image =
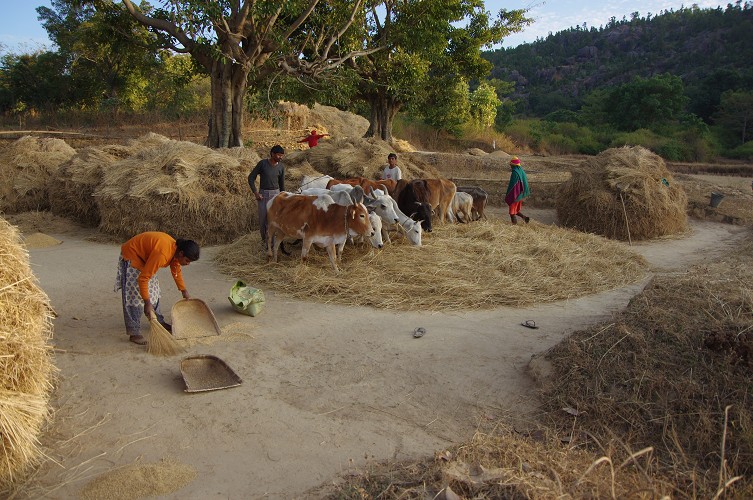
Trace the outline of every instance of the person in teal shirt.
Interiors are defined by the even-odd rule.
[[[530,222],[530,218],[521,213],[522,204],[522,200],[530,195],[530,191],[525,171],[522,168],[520,159],[515,155],[510,161],[511,171],[511,175],[506,194],[505,201],[509,207],[509,215],[513,224],[517,224],[516,217],[521,217],[526,224]]]

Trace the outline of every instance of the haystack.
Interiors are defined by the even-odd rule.
[[[12,482],[20,478],[29,467],[36,463],[41,455],[37,438],[49,412],[49,400],[55,368],[52,363],[52,350],[49,342],[52,332],[51,310],[48,297],[39,286],[31,271],[29,258],[17,229],[0,217],[0,488],[1,492]]]
[[[95,189],[100,182],[104,172],[114,163],[131,155],[131,150],[125,146],[106,146],[102,147],[89,147],[81,150],[59,168],[53,177],[54,181],[50,183],[49,192],[50,207],[53,213],[65,217],[69,217],[88,226],[98,226],[100,217],[96,202],[92,195]]]
[[[562,225],[580,230],[603,235],[610,238],[624,240],[641,240],[684,232],[687,227],[687,196],[680,186],[671,176],[662,158],[642,146],[610,149],[584,161],[573,171],[571,179],[563,185],[558,195],[556,204],[558,217]]]
[[[247,178],[250,168],[231,156],[190,142],[168,140],[149,149],[145,149],[112,165],[104,174],[101,182],[94,192],[101,218],[99,230],[125,240],[140,232],[154,230],[166,232],[174,236],[193,239],[202,244],[227,243],[248,232],[258,224],[255,202],[250,194]]]
[[[14,213],[32,210],[49,209],[48,186],[51,177],[60,166],[75,154],[75,150],[61,139],[43,138],[24,136],[13,143],[0,154],[0,211],[8,213]]]
[[[286,167],[296,168],[306,162],[312,166],[316,171],[339,179],[346,178],[363,177],[371,179],[379,179],[382,171],[387,164],[387,156],[395,151],[386,142],[378,139],[348,138],[335,138],[308,150],[297,153],[285,159]],[[439,173],[431,166],[413,161],[408,155],[400,155],[398,161],[404,178],[411,179],[415,178],[438,177]]]

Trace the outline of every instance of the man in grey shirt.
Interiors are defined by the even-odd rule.
[[[258,213],[260,233],[263,245],[266,247],[267,228],[267,203],[284,189],[284,168],[282,161],[285,153],[283,148],[279,144],[271,147],[270,158],[261,160],[250,173],[248,177],[248,181],[251,189],[258,203]],[[257,177],[259,177],[259,189],[257,190],[255,183]]]

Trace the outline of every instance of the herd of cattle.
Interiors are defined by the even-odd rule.
[[[468,222],[483,218],[488,196],[483,189],[476,187],[459,187],[447,179],[386,180],[374,181],[362,177],[340,180],[327,176],[305,176],[297,193],[282,192],[267,203],[267,254],[269,259],[277,262],[279,246],[285,238],[302,240],[301,258],[305,262],[312,244],[325,248],[335,272],[347,239],[368,239],[373,247],[382,248],[385,242],[390,242],[389,230],[394,228],[403,233],[412,245],[421,246],[422,231],[432,232],[432,217],[437,216],[441,222]]]

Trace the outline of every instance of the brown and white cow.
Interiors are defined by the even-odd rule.
[[[285,237],[303,239],[301,258],[305,263],[312,243],[326,249],[333,270],[338,271],[337,261],[339,256],[336,247],[342,248],[348,236],[359,236],[372,237],[374,231],[370,222],[367,209],[357,197],[353,205],[347,206],[337,205],[329,195],[313,196],[299,195],[283,192],[272,199],[268,205],[267,255],[269,260],[277,261],[279,247]]]

